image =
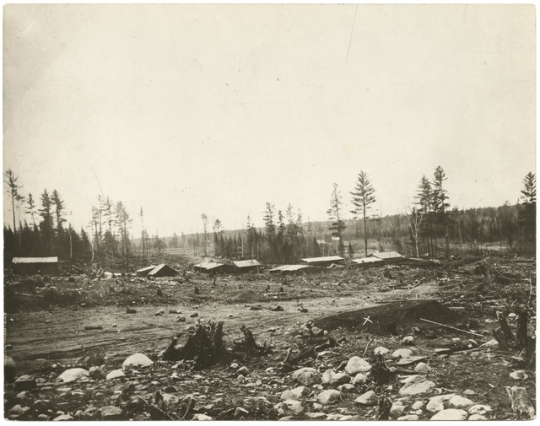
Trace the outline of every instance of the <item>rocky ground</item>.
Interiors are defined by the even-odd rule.
[[[268,276],[220,278],[215,286],[210,279],[194,276],[189,284],[165,279],[161,284],[135,281],[114,288],[109,301],[99,304],[88,283],[103,289],[113,282],[93,282],[84,277],[53,279],[51,283],[57,288],[79,288],[84,296],[71,306],[52,303],[44,309],[19,309],[6,315],[6,351],[16,365],[5,367],[6,379],[12,373],[14,382],[5,381],[5,417],[14,420],[316,420],[398,419],[403,420],[468,420],[532,418],[536,400],[534,367],[524,364],[522,353],[512,345],[503,351],[491,333],[499,325],[496,312],[504,311],[514,336],[519,318],[509,307],[511,294],[506,287],[520,285],[519,275],[513,275],[512,263],[494,270],[486,260],[479,265],[429,269],[400,266],[358,271],[332,271],[284,280]],[[261,356],[242,354],[229,355],[212,368],[196,370],[194,360],[162,361],[159,356],[174,335],[184,340],[201,322],[224,321],[226,347],[243,336],[239,327],[244,324],[253,331],[258,344],[271,346],[271,353]],[[316,328],[322,318],[342,312],[418,299],[437,300],[456,314],[456,321],[443,323],[461,331],[404,317],[395,332],[345,324],[326,330]],[[317,336],[338,342],[293,363],[287,361],[306,350]],[[534,316],[530,317],[529,333],[534,334]],[[369,326],[370,316],[359,321]],[[157,296],[157,285],[162,289],[163,296]],[[271,311],[279,304],[284,311]],[[499,279],[497,273],[511,282]]]

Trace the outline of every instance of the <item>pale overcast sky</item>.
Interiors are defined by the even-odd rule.
[[[19,183],[37,199],[44,189],[60,191],[72,216],[67,218],[78,228],[89,223],[91,208],[101,190],[114,201],[122,200],[134,219],[132,234],[140,233],[139,208],[144,207],[146,228],[161,235],[202,230],[201,213],[221,220],[227,230],[245,225],[248,213],[260,227],[266,200],[284,211],[289,203],[302,209],[304,220],[325,220],[333,182],[338,183],[350,211],[350,192],[361,169],[370,175],[383,214],[404,213],[423,174],[431,178],[438,164],[446,170],[450,203],[460,208],[501,205],[507,200],[515,204],[526,172],[535,171],[536,125],[535,98],[535,8],[530,5],[431,5],[427,6],[283,5],[7,5],[4,10],[4,170],[11,168],[19,177]],[[4,221],[10,224],[11,216],[4,200]]]

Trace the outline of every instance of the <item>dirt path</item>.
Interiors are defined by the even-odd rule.
[[[240,326],[245,323],[255,334],[261,342],[275,343],[275,337],[267,330],[272,327],[279,327],[278,333],[285,332],[287,328],[321,317],[346,311],[372,306],[378,301],[411,298],[421,293],[423,298],[436,288],[426,285],[420,293],[420,288],[398,292],[359,294],[355,297],[328,297],[303,300],[302,305],[308,309],[308,313],[299,313],[296,301],[278,301],[285,311],[275,312],[268,310],[275,302],[262,303],[264,310],[252,310],[245,304],[203,304],[197,309],[193,306],[175,305],[186,318],[187,322],[176,322],[177,315],[169,313],[173,306],[152,306],[136,307],[137,314],[126,314],[124,308],[114,307],[80,308],[67,308],[9,315],[7,322],[6,342],[14,347],[7,352],[16,360],[21,371],[32,371],[36,359],[47,359],[52,361],[69,362],[96,351],[105,353],[110,358],[123,357],[138,351],[157,350],[164,349],[173,335],[184,331],[199,318],[208,320],[225,322],[225,331],[230,339],[241,337]],[[85,326],[101,325],[103,330],[85,330]],[[154,312],[162,308],[166,312],[161,316],[156,316]],[[189,316],[196,312],[200,315],[197,319]]]

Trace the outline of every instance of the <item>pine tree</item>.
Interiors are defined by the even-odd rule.
[[[421,179],[416,196],[418,205],[419,205],[418,212],[420,214],[425,218],[424,225],[420,228],[426,239],[428,252],[433,256],[434,256],[432,237],[432,219],[433,197],[433,193],[431,183],[424,175]]]
[[[355,207],[355,210],[351,212],[356,215],[361,214],[363,215],[364,235],[364,244],[365,256],[368,257],[368,252],[367,221],[366,223],[367,216],[367,212],[370,207],[370,205],[376,202],[375,191],[366,173],[362,170],[358,176],[358,178],[355,189],[351,194],[353,197],[352,202]]]
[[[47,254],[54,254],[53,237],[53,222],[52,201],[46,189],[41,196],[41,200],[42,208],[38,210],[41,217],[42,217],[42,221],[40,224],[41,231],[43,236],[44,249]]]
[[[35,212],[36,208],[35,202],[31,193],[28,194],[27,203],[28,207],[26,211],[25,209],[25,214],[29,214],[31,216],[33,225],[33,229],[36,230],[35,216]]]
[[[530,241],[535,241],[536,237],[536,176],[530,171],[523,180],[524,187],[522,191],[523,208],[520,212],[519,217],[519,224],[522,229]]]
[[[339,241],[338,250],[340,256],[343,257],[344,255],[344,247],[342,235],[343,232],[346,227],[345,223],[343,220],[341,195],[337,183],[334,183],[330,203],[330,208],[327,212],[332,223],[330,227],[330,231],[332,232],[332,236],[338,237]]]
[[[445,246],[445,256],[447,260],[450,258],[449,235],[449,225],[451,220],[449,216],[449,211],[450,205],[448,202],[448,197],[447,192],[443,187],[443,183],[447,178],[444,171],[440,165],[435,169],[433,184],[433,199],[434,211],[437,223],[444,230]]]

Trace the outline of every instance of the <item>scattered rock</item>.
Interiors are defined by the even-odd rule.
[[[37,383],[34,377],[30,375],[23,375],[21,376],[15,380],[14,385],[16,390],[29,390],[33,389],[37,387]]]
[[[238,370],[236,373],[237,375],[241,375],[245,376],[249,375],[249,371],[248,368],[244,366],[239,369]]]
[[[414,340],[413,336],[407,336],[403,338],[401,342],[402,345],[414,345]]]
[[[463,393],[466,395],[475,395],[478,393],[473,390],[469,389],[465,390]]]
[[[417,401],[412,405],[411,409],[416,410],[422,409],[424,406],[424,402],[422,401]]]
[[[396,358],[409,358],[413,356],[413,354],[412,350],[404,348],[402,348],[395,351],[391,354],[391,357]]]
[[[287,400],[282,403],[282,405],[286,410],[291,411],[296,414],[301,414],[304,410],[304,409],[300,401],[296,400]]]
[[[466,420],[468,416],[467,412],[463,410],[457,409],[451,408],[453,409],[447,409],[440,411],[433,416],[432,416],[430,420],[447,421],[459,421]]]
[[[304,386],[300,386],[291,390],[287,390],[282,393],[281,398],[283,400],[292,400],[294,399],[299,400],[301,397],[306,396],[309,394],[309,389]]]
[[[368,383],[369,379],[368,376],[362,373],[359,373],[353,378],[352,383],[354,385],[362,385]]]
[[[401,401],[397,401],[393,403],[390,410],[390,415],[393,417],[397,417],[401,416],[404,412],[405,411],[405,407]]]
[[[110,405],[111,406],[105,406],[100,408],[97,412],[97,414],[101,419],[106,420],[116,420],[121,419],[123,414],[122,410],[118,407]]]
[[[212,421],[213,419],[213,418],[204,414],[198,413],[193,416],[192,420],[201,421]]]
[[[73,368],[65,371],[58,377],[56,381],[59,382],[67,383],[75,381],[83,377],[87,377],[89,376],[89,372],[88,371],[81,368]]]
[[[310,418],[311,419],[320,419],[326,417],[326,414],[324,413],[318,413],[308,412],[310,413],[306,413],[306,417]]]
[[[409,381],[400,389],[399,393],[404,396],[407,395],[412,395],[410,396],[424,394],[430,392],[436,386],[435,383],[427,380],[422,376],[413,376],[414,378],[413,380]]]
[[[440,395],[430,398],[430,399],[426,407],[427,410],[434,413],[441,411],[444,409],[443,401],[448,401],[456,395],[454,394],[450,394],[448,395]]]
[[[155,316],[160,316],[164,314],[165,312],[165,310],[163,309],[161,309],[155,312]]]
[[[373,352],[374,355],[385,355],[389,353],[390,352],[389,349],[388,349],[384,347],[376,347]]]
[[[330,404],[340,399],[340,397],[341,393],[339,391],[331,389],[332,390],[326,390],[320,393],[317,397],[318,402],[324,405]]]
[[[449,405],[450,405],[455,408],[465,408],[469,407],[474,404],[474,402],[467,398],[456,395],[449,400]]]
[[[350,376],[344,373],[336,373],[331,369],[329,369],[324,372],[322,376],[322,383],[324,384],[328,384],[334,386],[340,385],[342,384],[349,383],[351,380]]]
[[[400,417],[396,420],[403,421],[417,421],[419,420],[419,416],[417,415],[408,415]]]
[[[376,405],[378,401],[377,397],[374,391],[368,391],[356,399],[355,402],[362,405]]]
[[[298,370],[294,371],[292,375],[292,379],[296,380],[298,382],[303,385],[308,386],[322,382],[321,381],[321,375],[313,368],[306,367]]]
[[[350,358],[345,368],[345,371],[350,374],[364,373],[368,371],[372,368],[371,364],[365,360],[357,356],[353,356],[355,357]]]
[[[126,310],[126,313],[130,314],[134,314],[138,312],[133,308],[128,307]]]
[[[73,421],[74,419],[71,415],[67,414],[62,414],[52,420],[55,421]]]
[[[528,376],[525,371],[526,370],[518,370],[511,373],[510,372],[510,376],[512,379],[519,380],[525,380],[529,377]]]
[[[132,355],[125,360],[122,366],[122,367],[124,371],[129,368],[144,367],[152,366],[153,362],[145,355],[140,353],[135,353],[137,354]]]
[[[92,366],[94,367],[91,367],[88,373],[90,377],[94,379],[95,380],[99,380],[106,379],[107,375],[106,374],[102,369],[103,368],[96,366]]]
[[[478,414],[473,414],[467,419],[470,421],[485,421],[489,420],[488,418],[482,415]]]
[[[119,369],[115,370],[114,370],[107,374],[106,379],[107,380],[111,380],[116,378],[125,377],[125,375],[123,371]]]
[[[341,392],[350,392],[354,390],[355,389],[354,385],[350,384],[351,383],[348,383],[340,385],[336,388]]]
[[[178,316],[176,319],[177,322],[186,322],[186,317],[184,316]]]
[[[483,415],[488,413],[492,411],[491,407],[487,405],[472,405],[468,410],[469,414],[476,414]]]
[[[426,363],[422,362],[419,362],[414,369],[414,371],[418,373],[425,374],[429,373],[432,369]]]

